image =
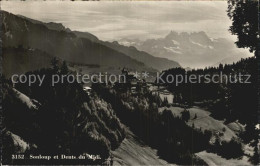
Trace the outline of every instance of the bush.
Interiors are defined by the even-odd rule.
[[[229,159],[233,158],[237,158],[241,157],[244,153],[243,154],[242,144],[237,140],[233,138],[229,141],[230,142],[224,141],[220,142],[219,139],[216,140],[214,150],[212,151],[214,151],[218,154],[225,158]]]

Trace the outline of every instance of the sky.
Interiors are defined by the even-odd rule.
[[[112,41],[124,38],[128,38],[132,39],[137,38],[143,40],[150,38],[158,38],[165,37],[170,31],[183,32],[192,32],[205,31],[211,38],[228,38],[234,41],[236,40],[236,36],[230,34],[228,29],[232,22],[228,17],[226,12],[227,8],[227,1],[123,1],[103,2],[93,1],[85,2],[81,1],[77,2],[65,1],[14,1],[1,1],[1,9],[10,12],[14,14],[18,14],[45,22],[57,22],[61,23],[72,30],[84,31],[89,32],[97,36],[99,39]]]

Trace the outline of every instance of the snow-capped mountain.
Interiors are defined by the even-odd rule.
[[[121,39],[118,43],[129,46],[134,46],[138,49],[147,52],[152,55],[160,57],[179,62],[183,67],[201,68],[202,67],[210,66],[219,62],[225,61],[225,59],[232,59],[237,60],[251,56],[248,50],[242,49],[237,48],[233,41],[223,38],[219,38],[215,39],[211,38],[204,32],[197,32],[189,33],[185,32],[179,33],[172,31],[165,37],[157,39],[150,39],[143,41],[132,39]],[[235,58],[239,56],[241,58]]]

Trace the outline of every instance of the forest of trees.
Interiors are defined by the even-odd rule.
[[[83,90],[82,85],[77,82],[73,83],[63,82],[51,87],[51,76],[55,74],[60,74],[67,75],[69,72],[66,62],[60,63],[55,57],[52,61],[52,68],[48,68],[26,73],[26,75],[33,74],[46,75],[41,87],[37,82],[28,87],[28,82],[24,83],[17,83],[14,90],[12,83],[4,78],[2,91],[3,97],[3,113],[5,130],[14,133],[19,136],[24,140],[35,146],[26,153],[30,154],[55,155],[59,154],[72,155],[80,155],[86,153],[94,155],[100,155],[101,159],[93,161],[92,159],[68,161],[68,160],[41,161],[42,164],[49,162],[59,164],[65,163],[100,164],[105,161],[110,154],[110,150],[119,146],[120,142],[124,139],[125,135],[124,128],[115,114],[110,105],[95,95],[89,96]],[[40,162],[33,160],[11,160],[12,154],[16,153],[14,145],[10,136],[4,134],[4,151],[3,155],[4,163],[9,163],[17,164],[23,162],[29,163]],[[37,108],[33,107],[29,107],[22,100],[20,92],[27,95],[33,102],[37,103]]]
[[[124,123],[130,127],[132,131],[146,143],[154,148],[158,149],[158,154],[163,158],[170,162],[181,164],[190,164],[194,163],[199,164],[206,164],[193,154],[202,150],[209,148],[209,141],[212,135],[212,133],[208,131],[202,131],[188,126],[182,118],[174,117],[170,110],[165,110],[161,115],[158,111],[158,108],[162,103],[156,94],[155,95],[148,91],[145,91],[145,93],[139,93],[134,95],[130,93],[120,91],[116,87],[112,89],[104,85],[100,84],[93,84],[92,89],[96,91],[98,95],[112,105],[118,116]]]
[[[195,163],[200,164],[204,162],[194,156],[194,153],[204,150],[207,150],[218,154],[228,159],[239,157],[243,155],[242,145],[240,141],[233,139],[229,142],[223,141],[220,143],[217,139],[213,144],[209,142],[213,134],[209,131],[203,131],[196,129],[192,126],[189,126],[185,123],[191,118],[188,109],[184,109],[180,117],[175,117],[170,110],[166,110],[169,104],[167,99],[161,100],[159,96],[148,90],[136,93],[131,93],[131,91],[126,89],[124,90],[118,86],[111,87],[111,85],[99,84],[93,84],[92,88],[102,98],[112,105],[118,116],[126,125],[130,126],[131,130],[141,138],[146,143],[157,149],[160,156],[168,161],[179,164],[190,164]],[[254,126],[257,124],[257,91],[255,70],[257,69],[256,58],[252,57],[229,65],[223,65],[221,64],[217,67],[211,67],[203,69],[193,70],[187,72],[181,68],[176,68],[165,71],[164,78],[169,74],[197,75],[206,74],[216,74],[220,72],[224,74],[236,74],[240,72],[244,74],[250,74],[250,84],[236,83],[200,83],[196,84],[188,83],[178,84],[180,85],[163,83],[159,86],[166,86],[168,90],[172,92],[176,97],[173,102],[186,106],[193,106],[195,102],[201,103],[201,106],[211,111],[212,116],[217,119],[224,120],[226,124],[237,120],[246,126],[245,132],[240,135],[244,143],[248,143],[252,141],[257,141],[258,136]],[[166,106],[166,109],[160,114],[158,108]],[[252,163],[257,163],[256,157]],[[252,158],[257,155],[257,149],[255,154]],[[236,152],[232,151],[236,148]]]
[[[132,129],[131,130],[147,144],[157,149],[160,156],[164,159],[170,162],[180,164],[206,164],[193,154],[205,150],[216,153],[228,159],[243,156],[242,145],[236,139],[229,142],[221,142],[217,139],[213,144],[209,142],[213,134],[209,131],[203,131],[185,123],[191,118],[188,110],[183,111],[181,117],[175,117],[170,110],[165,109],[162,113],[158,112],[158,108],[169,104],[167,99],[161,100],[159,96],[146,89],[134,94],[127,89],[123,90],[120,86],[116,86],[100,84],[92,84],[93,92],[90,96],[85,93],[81,84],[64,82],[51,87],[51,76],[55,74],[64,75],[71,74],[67,66],[66,62],[60,62],[54,58],[51,62],[52,68],[48,68],[26,73],[26,75],[32,74],[45,75],[44,82],[40,87],[38,81],[28,87],[28,82],[15,84],[15,89],[31,98],[38,106],[37,111],[28,108],[17,96],[17,92],[13,90],[13,86],[10,81],[3,79],[3,99],[5,123],[5,128],[10,131],[20,136],[26,141],[37,146],[33,146],[28,153],[40,154],[52,154],[56,153],[73,154],[81,154],[85,152],[93,154],[97,154],[101,155],[103,159],[109,157],[110,150],[117,148],[125,136],[124,129],[118,118]],[[183,68],[170,69],[164,72],[170,74],[212,74],[222,72],[226,74],[242,72],[243,73],[251,74],[251,84],[212,84],[201,83],[193,85],[189,84],[181,84],[177,86],[174,84],[161,84],[168,88],[176,97],[173,102],[192,106],[195,101],[202,101],[203,105],[211,110],[214,117],[220,119],[225,119],[230,122],[237,120],[247,125],[245,133],[241,133],[241,137],[245,142],[249,142],[258,136],[253,127],[256,123],[256,110],[254,110],[256,105],[256,77],[254,73],[257,67],[255,58],[253,57],[238,62],[230,65],[221,65],[204,69],[194,70],[186,72]],[[11,146],[12,141],[8,136],[4,136],[4,140],[7,146],[4,155],[9,156],[16,150]],[[105,161],[83,161],[86,163],[97,164]],[[252,163],[257,163],[257,154],[252,160]],[[232,149],[236,149],[235,154]],[[10,160],[10,158],[6,157],[5,159]],[[102,106],[98,106],[101,102]]]
[[[179,84],[177,87],[175,83],[164,83],[165,81],[161,81],[161,85],[165,86],[173,93],[175,97],[174,102],[177,103],[186,104],[191,106],[196,103],[200,103],[200,106],[204,107],[211,111],[213,117],[217,119],[224,120],[227,122],[225,123],[233,122],[237,120],[242,123],[246,125],[246,131],[240,135],[244,142],[248,143],[253,140],[253,141],[257,142],[258,136],[258,131],[254,129],[258,122],[257,115],[257,108],[258,103],[257,88],[258,87],[257,80],[257,60],[254,56],[250,58],[240,60],[239,62],[228,65],[223,65],[221,64],[217,67],[210,67],[203,69],[199,69],[195,70],[187,71],[181,68],[175,68],[165,71],[161,79],[166,80],[167,74],[176,75],[183,75],[183,77],[186,75],[190,76],[191,74],[196,75],[204,75],[208,74],[210,75],[222,73],[228,75],[233,74],[233,75],[241,73],[242,74],[247,74],[252,75],[248,81],[252,83],[238,83],[240,82],[232,83],[227,82],[221,83],[217,83],[211,82],[206,84],[203,79],[201,83],[190,83],[190,82]],[[255,158],[255,163],[259,162],[255,156]],[[256,155],[259,153],[255,150]]]
[[[179,103],[186,103],[192,106],[196,102],[203,102],[205,106],[210,107],[214,114],[216,118],[225,118],[231,121],[238,119],[244,123],[248,123],[254,121],[255,125],[256,123],[257,93],[257,76],[255,71],[257,70],[257,63],[256,58],[252,57],[253,58],[243,59],[236,63],[229,65],[224,65],[220,64],[219,67],[209,67],[204,69],[192,70],[187,72],[181,68],[174,68],[163,72],[162,80],[165,80],[165,81],[160,84],[167,87],[173,93],[175,97],[174,102]],[[245,75],[250,75],[248,82],[252,83],[231,83],[223,81],[218,83],[212,82],[206,82],[202,79],[200,83],[185,82],[178,85],[174,83],[167,83],[166,78],[169,74],[172,75],[182,75],[183,77],[193,75],[199,76],[200,75],[211,75],[209,76],[220,74],[229,76],[241,73]]]

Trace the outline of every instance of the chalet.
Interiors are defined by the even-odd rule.
[[[147,85],[145,81],[146,80],[142,80],[138,78],[136,78],[136,73],[134,72],[128,71],[127,69],[123,68],[121,72],[123,73],[121,74],[125,76],[125,82],[123,83],[121,83],[121,89],[125,89],[126,91],[128,90],[132,92],[130,93],[136,93],[141,92],[141,94],[146,87],[147,89]]]
[[[92,90],[89,86],[84,86],[83,89],[89,96]]]
[[[126,76],[125,77],[125,79],[126,83],[130,83],[132,85],[136,85],[138,81],[139,83],[140,81],[140,79],[136,78],[135,73],[134,72],[130,72],[124,68],[122,70],[122,75]]]

